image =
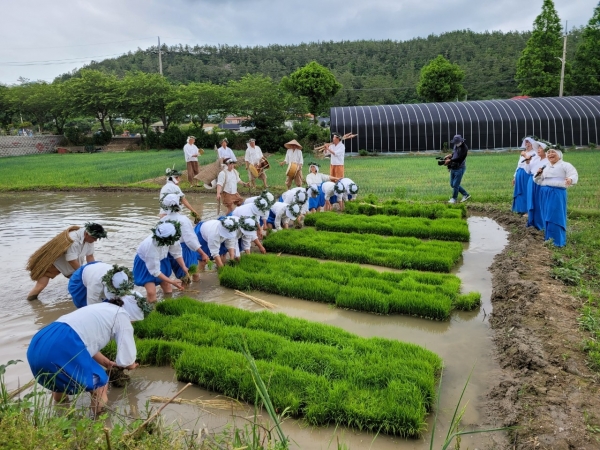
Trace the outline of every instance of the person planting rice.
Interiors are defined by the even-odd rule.
[[[274,231],[280,230],[283,228],[287,229],[289,225],[289,220],[294,221],[301,215],[302,206],[297,203],[289,204],[282,202],[277,202],[271,207],[267,223],[267,228]]]
[[[566,245],[567,203],[567,188],[578,183],[578,172],[571,164],[562,160],[563,155],[561,151],[551,147],[546,154],[548,163],[539,168],[534,176],[534,181],[541,186],[539,195],[540,203],[541,215],[544,226],[544,240],[553,239],[553,244],[557,247],[562,247]]]
[[[103,278],[109,272],[114,271],[119,272],[118,281],[124,285],[123,289],[127,291],[133,291],[134,285],[133,280],[133,276],[129,270],[122,266],[112,265],[98,261],[93,261],[81,267],[75,271],[69,280],[68,286],[68,290],[76,307],[79,308],[89,305],[102,302],[106,298],[104,292],[105,284]]]
[[[541,142],[537,142],[538,146],[536,156],[525,161],[525,171],[529,176],[527,186],[527,207],[528,211],[527,222],[527,227],[532,226],[539,230],[544,230],[544,225],[541,214],[539,195],[540,187],[533,179],[533,175],[544,165],[548,163],[545,152],[547,145]]]
[[[194,230],[194,226],[189,218],[181,214],[180,197],[175,194],[168,194],[161,200],[161,209],[168,211],[167,215],[160,220],[163,221],[172,221],[179,222],[181,226],[181,237],[180,242],[182,250],[182,257],[186,267],[190,267],[198,264],[199,258],[206,262],[210,259],[202,249]],[[169,253],[169,262],[173,271],[178,279],[182,279],[186,275],[177,260]],[[197,273],[192,275],[192,281],[199,281],[199,274]]]
[[[512,185],[514,186],[512,211],[519,214],[525,214],[528,212],[527,203],[527,187],[530,177],[525,168],[526,164],[536,155],[539,145],[537,141],[531,137],[526,137],[523,141],[521,146],[524,150],[521,152],[515,173],[513,178]]]
[[[358,192],[358,187],[351,179],[347,178],[343,178],[338,181],[344,186],[345,190],[342,196],[341,211],[344,211],[344,205],[346,201],[355,200]]]
[[[302,147],[294,138],[294,140],[287,142],[284,146],[287,150],[284,162],[280,162],[280,167],[287,163],[288,168],[286,172],[286,178],[285,183],[288,190],[291,186],[293,180],[298,187],[302,186],[303,179],[302,174],[303,158],[302,151]]]
[[[262,239],[263,233],[263,228],[261,223],[266,225],[266,220],[268,216],[270,208],[270,204],[266,198],[262,196],[257,196],[246,200],[243,205],[239,206],[232,211],[231,215],[238,217],[246,216],[247,217],[252,217],[257,223],[257,234],[259,239]]]
[[[303,187],[296,187],[285,192],[280,196],[279,201],[285,203],[289,204],[298,203],[302,207],[300,214],[296,219],[297,223],[301,223],[304,217],[308,211],[308,202],[309,196],[306,189]]]
[[[227,209],[226,215],[232,212],[235,206],[240,206],[244,201],[237,190],[237,185],[240,184],[247,186],[250,184],[241,180],[238,172],[235,168],[235,160],[229,159],[225,160],[227,168],[221,171],[218,176],[217,183],[217,193],[216,197],[218,202],[220,202],[222,197],[224,206],[225,205]]]
[[[324,211],[332,211],[332,203],[337,203],[342,210],[342,204],[343,200],[342,196],[345,192],[345,188],[343,184],[339,182],[333,182],[324,182],[321,187],[323,192],[324,198]]]
[[[217,264],[217,267],[223,267],[225,262],[225,257],[227,252],[232,260],[236,257],[237,241],[237,233],[238,225],[237,218],[229,217],[216,220],[210,220],[197,224],[194,230],[196,234],[204,252]],[[202,260],[199,264],[199,269],[204,270],[207,261]]]
[[[181,203],[199,218],[199,215],[186,199],[184,195],[179,186],[180,181],[181,173],[175,169],[167,168],[166,171],[167,182],[160,190],[159,198],[163,198],[166,194],[174,194],[178,195],[181,199]],[[164,217],[168,212],[161,208],[159,215],[160,218]]]
[[[257,231],[259,227],[258,221],[253,217],[248,217],[240,216],[238,222],[239,226],[238,230],[239,244],[239,251],[247,254],[251,254],[251,244],[254,243],[258,248],[262,254],[267,253],[264,247],[258,238]]]
[[[318,194],[316,197],[313,195],[309,195],[309,203],[308,207],[309,211],[314,212],[318,211],[323,207],[325,203],[324,196],[322,192],[322,183],[329,181],[337,181],[338,179],[325,174],[319,173],[319,166],[317,163],[311,162],[309,166],[309,173],[306,178],[307,186],[311,186],[315,185],[318,189]]]
[[[142,320],[151,310],[145,298],[128,295],[121,298],[113,292],[120,289],[115,287],[121,278],[118,271],[114,276],[117,280],[106,285],[105,292],[106,302],[90,305],[63,316],[36,333],[32,339],[27,351],[27,359],[32,372],[38,383],[51,391],[55,403],[68,402],[71,395],[86,391],[91,393],[91,409],[95,417],[99,415],[107,403],[108,376],[104,369],[122,368],[131,370],[136,368],[136,348],[131,321]],[[115,340],[117,349],[116,358],[112,361],[100,352],[111,340]]]
[[[170,279],[172,269],[168,257],[170,253],[180,265],[184,273],[188,276],[188,270],[182,257],[182,250],[179,241],[181,237],[181,226],[179,222],[168,220],[158,223],[152,230],[152,234],[142,241],[137,250],[133,267],[133,272],[135,285],[145,287],[148,301],[152,303],[157,302],[156,285],[160,285],[165,294],[171,294],[173,285],[176,289],[183,289],[181,281]]]
[[[308,186],[306,191],[308,196],[308,201],[306,204],[306,209],[310,212],[315,212],[319,211],[324,204],[324,196],[320,185],[314,184]]]
[[[68,278],[83,264],[95,261],[94,256],[94,244],[98,239],[107,238],[107,233],[101,225],[94,223],[86,223],[84,227],[72,226],[67,229],[40,248],[29,258],[26,269],[30,272],[31,279],[37,283],[27,296],[27,300],[32,301],[38,299],[39,294],[45,289],[51,279],[61,273]]]

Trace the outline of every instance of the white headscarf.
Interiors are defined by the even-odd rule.
[[[547,148],[547,144],[546,144],[542,142],[537,141],[538,146],[545,150]]]
[[[143,296],[137,292],[133,292],[133,294],[127,295],[122,297],[123,303],[123,307],[130,317],[131,321],[136,321],[143,320],[144,316],[143,312],[140,308],[137,303],[137,299]]]
[[[177,232],[175,227],[172,223],[164,222],[159,224],[156,228],[156,235],[159,237],[164,238],[174,236]]]
[[[563,152],[557,149],[550,149],[545,153],[548,154],[550,152],[554,152],[558,155],[560,160],[562,160],[563,156]]]
[[[293,203],[293,204],[288,205],[286,209],[286,214],[288,218],[295,221],[300,214],[301,210],[301,206],[297,203]]]
[[[530,142],[533,148],[536,149],[537,149],[537,141],[530,137],[526,137],[523,141],[521,147],[521,148],[525,149],[526,148],[525,144],[526,142]]]
[[[180,205],[180,196],[176,194],[168,194],[162,199],[162,203],[166,206],[176,206]]]

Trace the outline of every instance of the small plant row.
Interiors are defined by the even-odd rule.
[[[440,219],[434,220],[418,217],[402,217],[379,215],[375,216],[359,215],[345,215],[333,212],[306,215],[304,224],[308,226],[314,226],[319,230],[351,233],[374,234],[403,237],[414,237],[424,239],[433,239],[451,241],[469,242],[470,235],[466,221],[462,219]]]
[[[472,293],[465,295],[460,294],[460,279],[453,275],[427,272],[405,271],[400,273],[380,272],[353,264],[325,262],[321,263],[308,258],[252,254],[243,257],[239,263],[224,267],[218,272],[221,285],[238,290],[258,290],[284,296],[334,304],[338,307],[381,314],[400,314],[417,316],[444,321],[449,318],[452,309],[470,310],[480,305],[480,293]]]
[[[296,255],[358,263],[369,264],[399,269],[408,269],[438,272],[449,272],[461,257],[463,249],[462,244],[457,242],[433,241],[425,241],[412,237],[386,237],[369,234],[343,233],[320,231],[310,228],[305,228],[298,230],[281,230],[276,233],[271,233],[264,241],[265,248],[270,252],[283,252]]]
[[[371,216],[376,215],[385,215],[407,217],[419,217],[433,219],[448,218],[446,219],[457,218],[466,218],[466,207],[462,204],[457,205],[434,203],[416,203],[394,200],[389,200],[383,203],[367,202],[347,202],[345,206],[345,214],[359,214]]]
[[[437,355],[417,345],[379,338],[361,338],[338,328],[269,312],[254,313],[226,306],[200,302],[187,298],[163,301],[145,320],[134,324],[139,359],[142,364],[173,365],[179,381],[189,381],[211,390],[245,401],[255,402],[256,389],[246,360],[240,351],[246,347],[255,360],[261,377],[266,380],[273,406],[281,411],[287,408],[293,417],[303,416],[310,425],[337,424],[354,428],[416,438],[424,431],[427,412],[431,410],[435,395],[435,384],[443,363]],[[113,346],[105,349],[109,355],[115,351]]]

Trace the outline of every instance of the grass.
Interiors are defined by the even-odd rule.
[[[408,269],[438,272],[449,272],[462,256],[463,247],[459,242],[425,241],[410,237],[385,237],[369,234],[353,234],[318,231],[309,227],[298,230],[282,230],[276,233],[271,233],[264,241],[263,245],[270,252],[282,252],[296,255],[358,263],[369,264],[400,269]]]
[[[0,167],[0,191],[45,189],[115,187],[130,187],[135,183],[163,175],[165,168],[174,165],[180,169],[186,168],[181,150],[169,151],[160,151],[84,154],[45,154],[3,158]],[[393,157],[389,156],[357,158],[351,157],[346,159],[346,174],[358,184],[361,190],[359,196],[373,194],[381,198],[392,198],[422,201],[446,201],[450,196],[449,176],[446,170],[437,166],[433,155],[404,155]],[[518,158],[517,152],[505,153],[470,153],[463,183],[475,202],[511,203],[513,189],[511,183]],[[580,183],[569,190],[569,208],[585,210],[597,209],[600,181],[597,175],[600,171],[600,150],[580,150],[566,153],[564,159],[574,165],[579,173]],[[269,183],[283,189],[286,168],[278,166],[277,161],[283,159],[283,155],[274,155],[269,158],[272,167],[268,170]],[[201,164],[212,162],[216,156],[211,149],[199,158]],[[329,169],[329,160],[320,160],[322,173],[327,173]],[[155,188],[156,185],[135,184],[136,188]],[[25,167],[41,168],[39,170],[25,171]],[[247,180],[247,175],[240,169],[242,179]],[[305,154],[305,160],[310,161],[311,157]],[[186,187],[188,182],[183,182],[182,187]]]
[[[332,262],[322,263],[307,258],[252,254],[243,257],[238,264],[223,267],[219,272],[220,283],[226,287],[242,290],[258,290],[285,296],[320,302],[330,303],[343,308],[382,314],[401,314],[418,316],[440,320],[448,319],[452,309],[471,310],[480,304],[480,293],[460,294],[460,279],[453,275],[426,272],[406,271],[401,273],[383,272],[362,268],[358,265]]]
[[[441,359],[431,352],[415,345],[379,338],[361,338],[338,328],[269,312],[254,313],[226,306],[200,302],[185,298],[161,302],[147,319],[134,325],[137,339],[138,356],[142,364],[174,365],[178,380],[193,382],[208,389],[249,402],[256,400],[256,388],[242,352],[242,342],[255,360],[258,373],[265,380],[273,406],[279,411],[286,409],[292,417],[304,417],[309,424],[320,425],[334,423],[362,430],[370,430],[403,436],[417,437],[424,431],[426,416],[433,406],[436,378],[441,369]]]
[[[466,217],[466,205],[462,204],[417,203],[399,200],[388,200],[379,204],[376,196],[370,193],[367,197],[361,197],[358,201],[346,202],[344,213],[349,214],[357,214],[370,216],[383,214],[388,215],[404,217],[420,217],[432,219],[436,219],[445,218],[449,219],[454,218],[458,219]]]
[[[424,239],[432,239],[452,241],[468,242],[470,237],[467,222],[462,219],[434,219],[415,217],[403,217],[384,215],[369,216],[365,215],[342,215],[332,212],[307,215],[303,224],[309,226],[314,226],[317,230],[350,233],[373,234],[403,237],[414,237]]]

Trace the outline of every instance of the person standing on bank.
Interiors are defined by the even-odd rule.
[[[453,189],[452,198],[447,202],[453,204],[457,202],[458,194],[462,194],[461,202],[465,202],[471,197],[465,189],[461,186],[461,182],[466,169],[466,160],[468,151],[468,147],[461,135],[455,135],[450,144],[454,146],[452,155],[446,156],[444,163],[447,166],[450,173],[450,184]]]
[[[562,247],[566,245],[567,203],[567,188],[578,183],[578,172],[571,164],[562,160],[562,152],[556,148],[551,148],[545,153],[549,163],[539,168],[534,176],[534,182],[541,186],[539,195],[542,218],[544,225],[544,240],[553,239],[553,242],[556,247]]]
[[[530,176],[525,169],[526,164],[536,155],[538,149],[538,145],[537,141],[530,137],[526,137],[523,141],[521,148],[525,149],[521,153],[513,179],[512,184],[514,186],[512,211],[518,214],[527,214],[528,210],[527,205],[527,186],[530,179]]]
[[[223,203],[227,209],[226,215],[232,212],[236,206],[239,206],[243,204],[244,200],[237,191],[237,184],[241,184],[245,186],[249,186],[249,183],[243,182],[240,178],[238,171],[235,168],[235,161],[227,158],[224,162],[227,168],[220,172],[217,179],[217,193],[216,198],[219,203],[223,196]]]
[[[537,155],[532,158],[525,161],[525,170],[529,177],[527,187],[527,207],[528,211],[527,216],[527,227],[532,226],[539,230],[543,230],[544,228],[541,212],[539,195],[540,191],[540,186],[534,182],[533,177],[541,167],[548,164],[548,160],[546,157],[545,150],[547,146],[545,143],[537,142],[538,146]]]
[[[238,162],[231,148],[228,147],[228,140],[229,139],[225,138],[221,140],[221,147],[219,147],[218,152],[218,159],[221,164],[224,165],[226,160],[230,159],[234,162]]]
[[[95,261],[94,256],[94,244],[98,239],[107,238],[107,233],[101,225],[94,223],[86,223],[84,227],[73,226],[64,231],[40,248],[29,258],[26,269],[30,272],[31,279],[36,282],[34,288],[29,292],[27,300],[32,301],[38,299],[38,295],[45,289],[51,279],[62,273],[65,277],[70,278],[72,274],[84,264]]]
[[[198,157],[200,153],[199,150],[195,144],[195,137],[190,135],[187,139],[187,144],[183,148],[184,153],[187,167],[187,177],[191,187],[198,187],[197,181],[194,177],[199,173]]]
[[[345,147],[341,140],[341,135],[338,133],[333,133],[332,143],[325,144],[325,148],[322,152],[326,155],[328,154],[331,156],[330,161],[330,176],[333,178],[340,179],[344,177],[344,165]]]
[[[250,184],[253,188],[256,187],[255,182],[255,178],[253,174],[249,169],[249,166],[252,165],[258,168],[263,156],[262,150],[255,143],[255,139],[250,139],[247,144],[247,147],[245,155],[245,164],[249,179]],[[264,170],[259,173],[258,178],[262,181],[265,189],[268,188],[266,174]]]
[[[302,147],[295,139],[283,145],[287,150],[285,160],[280,163],[280,167],[287,163],[288,167],[286,174],[286,179],[285,183],[287,188],[290,189],[293,180],[298,188],[303,185],[303,180],[302,172],[303,160]]]

